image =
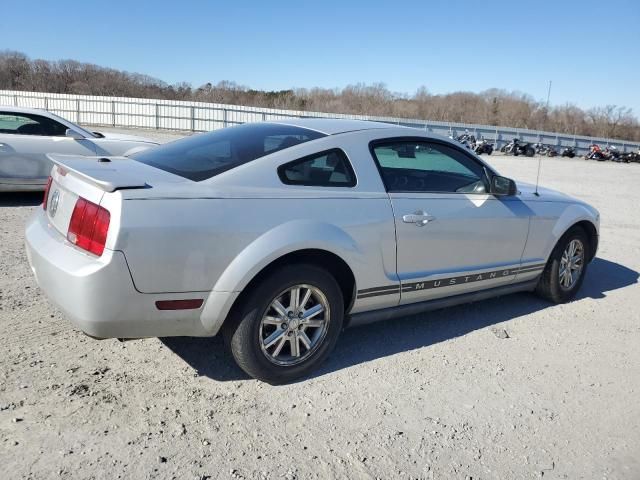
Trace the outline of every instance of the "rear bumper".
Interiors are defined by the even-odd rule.
[[[210,336],[216,332],[204,328],[200,318],[203,309],[159,311],[155,305],[155,301],[198,298],[205,298],[209,295],[204,292],[157,294],[143,294],[136,291],[123,252],[106,250],[100,258],[87,254],[73,246],[56,230],[49,223],[43,211],[39,210],[28,222],[25,233],[27,254],[30,265],[38,284],[48,298],[62,310],[75,326],[91,336],[103,338],[131,338],[173,336]]]

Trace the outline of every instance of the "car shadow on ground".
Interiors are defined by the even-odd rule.
[[[424,347],[464,335],[473,331],[520,317],[553,306],[530,293],[518,293],[501,297],[406,317],[347,329],[342,333],[335,350],[327,362],[303,381],[369,361]],[[222,339],[218,336],[213,338],[200,338],[178,337],[160,339],[164,344],[193,368],[201,375],[220,381],[240,380],[249,378],[235,364],[230,355],[225,351]],[[576,301],[587,298],[600,299],[605,297],[608,292],[629,286],[638,282],[639,273],[615,262],[597,258],[589,266],[587,275]]]
[[[35,206],[42,204],[43,196],[43,192],[4,192],[0,194],[0,207],[12,207]]]

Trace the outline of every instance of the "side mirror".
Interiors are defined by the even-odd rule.
[[[506,177],[495,175],[491,179],[491,184],[490,193],[497,196],[513,196],[517,194],[517,187],[515,181]]]
[[[67,129],[64,136],[72,138],[76,140],[80,140],[85,138],[83,135],[76,131],[72,129]]]

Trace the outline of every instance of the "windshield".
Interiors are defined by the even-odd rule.
[[[130,158],[143,163],[194,181],[206,180],[218,174],[261,157],[326,135],[309,129],[286,125],[263,123],[252,123],[196,135],[131,155]]]

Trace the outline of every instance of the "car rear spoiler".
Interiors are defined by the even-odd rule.
[[[70,155],[54,154],[47,154],[47,157],[56,165],[65,171],[79,177],[84,181],[96,186],[106,192],[112,192],[120,189],[139,188],[149,187],[147,183],[137,175],[129,173],[126,168],[119,168],[119,162],[130,162],[133,161],[125,157],[87,157]]]

